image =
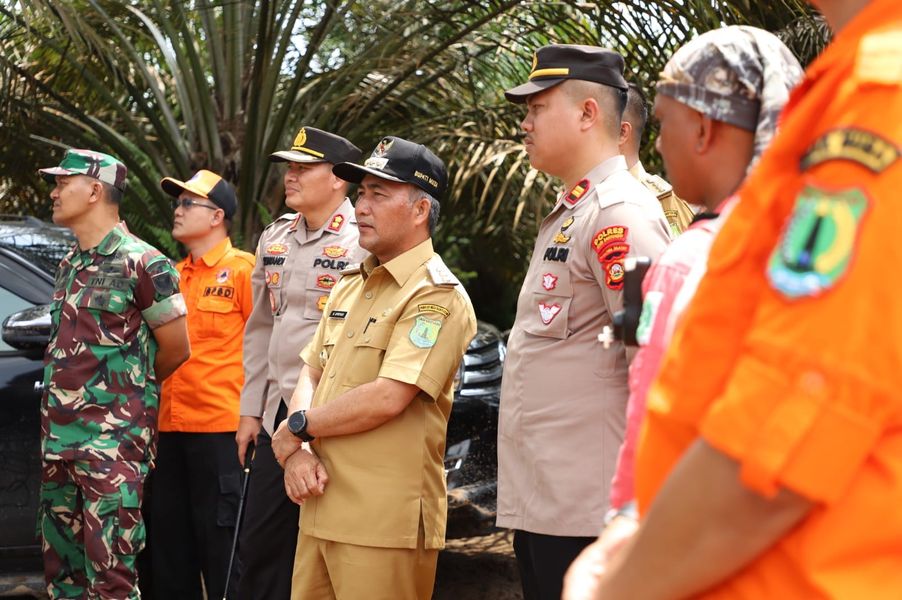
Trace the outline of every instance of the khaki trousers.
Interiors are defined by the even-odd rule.
[[[291,600],[431,600],[437,565],[438,550],[425,550],[424,545],[424,533],[421,525],[416,549],[371,547],[337,542],[308,536],[301,532],[298,537],[292,581]]]

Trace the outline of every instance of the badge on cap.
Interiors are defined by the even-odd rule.
[[[292,145],[298,147],[303,147],[305,144],[307,139],[306,130],[305,128],[301,128],[296,137]]]

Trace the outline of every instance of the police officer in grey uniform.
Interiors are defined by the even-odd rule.
[[[498,439],[498,526],[515,529],[514,544],[526,600],[559,600],[565,568],[600,530],[607,507],[608,487],[624,432],[626,415],[628,355],[622,343],[607,351],[597,342],[597,335],[621,307],[627,256],[657,257],[669,241],[669,229],[657,199],[631,175],[617,145],[627,89],[620,54],[593,46],[553,45],[538,49],[528,82],[505,93],[508,100],[528,105],[522,125],[531,166],[560,179],[565,187],[541,225],[518,301],[515,322],[510,335],[501,396]]]
[[[244,347],[245,384],[241,396],[241,416],[236,437],[240,462],[244,463],[248,443],[254,440],[256,447],[238,553],[242,571],[239,599],[289,600],[300,509],[286,496],[282,471],[271,450],[271,436],[284,417],[301,368],[299,353],[313,335],[330,292],[344,267],[362,260],[366,254],[358,245],[358,231],[352,205],[346,194],[348,184],[331,173],[334,164],[359,161],[362,151],[342,137],[311,127],[301,127],[290,149],[271,154],[270,161],[287,163],[284,180],[287,207],[298,212],[282,215],[265,229],[258,243],[252,281],[254,305],[245,330]]]

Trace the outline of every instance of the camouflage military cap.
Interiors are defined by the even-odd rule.
[[[65,154],[59,166],[46,168],[39,170],[48,182],[53,183],[56,176],[75,175],[83,175],[97,179],[102,182],[112,185],[121,191],[125,191],[126,183],[127,169],[123,163],[111,156],[103,153],[82,149],[68,149]]]
[[[779,114],[787,101],[791,90],[802,78],[803,70],[791,52],[775,35],[757,28],[746,26],[729,26],[704,33],[681,47],[666,64],[657,84],[657,92],[674,99],[715,120],[724,122],[755,133],[755,157],[759,156],[775,134]]]

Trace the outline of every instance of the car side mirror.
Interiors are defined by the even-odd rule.
[[[16,349],[41,355],[49,343],[52,325],[49,303],[32,307],[9,315],[2,324],[2,338],[5,343]]]

